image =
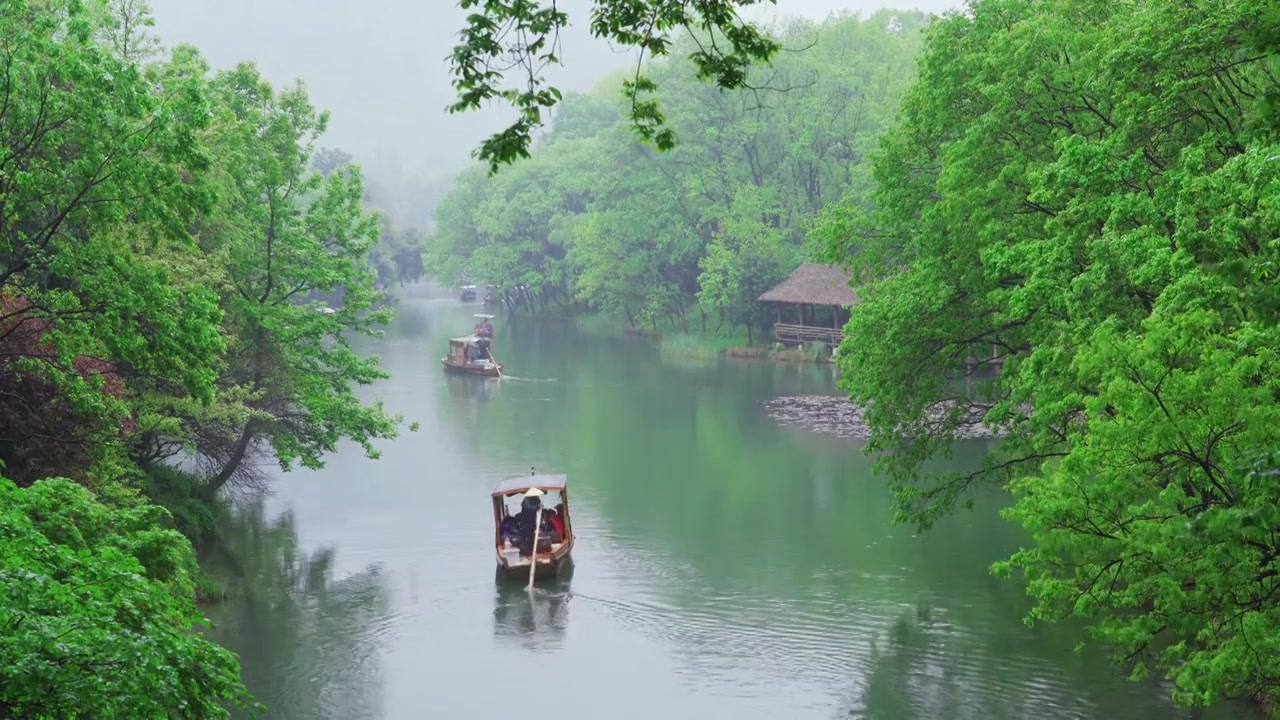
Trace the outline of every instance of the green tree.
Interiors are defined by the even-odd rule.
[[[190,570],[195,565],[188,543],[178,532],[160,528],[163,511],[152,505],[118,510],[99,503],[88,491],[65,479],[49,479],[22,491],[6,479],[0,479],[0,575],[5,589],[0,602],[0,713],[5,717],[80,718],[227,718],[224,702],[246,708],[250,704],[233,654],[190,631],[203,622],[194,608]]]
[[[486,191],[485,173],[478,167],[463,172],[455,179],[452,189],[442,197],[433,214],[434,222],[424,255],[424,261],[432,276],[443,283],[463,284],[469,277],[470,261],[475,252],[483,243],[476,228],[475,209],[483,198]]]
[[[307,170],[314,139],[324,132],[329,116],[315,111],[301,86],[275,92],[249,64],[215,75],[210,90],[224,116],[210,144],[224,161],[223,203],[200,234],[204,249],[228,268],[222,299],[239,344],[229,359],[230,375],[223,381],[249,391],[245,415],[230,446],[208,446],[216,454],[229,449],[211,483],[216,487],[230,479],[257,438],[268,439],[281,466],[320,467],[322,454],[333,451],[339,438],[352,437],[373,457],[372,439],[395,436],[397,420],[384,414],[380,403],[364,407],[352,387],[386,377],[374,358],[362,358],[349,346],[348,333],[372,334],[389,316],[389,311],[372,309],[378,297],[366,258],[378,241],[378,217],[364,213],[362,181],[358,168],[349,165],[323,177]],[[335,308],[312,300],[316,293],[340,293],[341,301]]]
[[[118,58],[127,62],[140,65],[155,58],[161,51],[160,41],[152,31],[155,21],[148,0],[89,0],[85,4],[86,10],[97,15],[93,22],[100,42]]]
[[[217,74],[208,82],[215,113],[208,143],[217,160],[210,181],[219,198],[218,207],[195,222],[205,267],[215,269],[208,283],[219,291],[229,348],[219,382],[219,406],[195,408],[178,393],[157,398],[162,407],[156,413],[185,421],[161,426],[149,436],[143,455],[154,458],[173,453],[182,445],[192,446],[209,468],[208,492],[215,492],[235,478],[252,480],[256,469],[252,459],[260,441],[266,442],[281,467],[319,467],[341,438],[352,438],[375,457],[372,440],[396,435],[398,419],[384,413],[381,404],[363,405],[352,388],[386,376],[374,358],[362,358],[349,344],[350,333],[375,334],[390,312],[373,307],[379,298],[368,256],[379,240],[379,218],[364,211],[361,175],[354,165],[334,169],[326,176],[309,169],[313,142],[325,129],[327,114],[315,112],[301,86],[276,92],[248,63]]]
[[[138,377],[165,377],[202,402],[212,397],[215,361],[223,349],[216,296],[206,287],[175,284],[163,259],[135,252],[139,244],[190,244],[187,226],[208,204],[206,195],[183,179],[208,167],[197,138],[209,115],[198,81],[174,75],[156,83],[125,55],[102,48],[100,16],[77,2],[13,0],[0,13],[0,152],[0,369],[4,401],[0,409],[0,454],[17,478],[29,482],[50,469],[32,466],[65,456],[93,462],[100,446],[119,446],[122,419],[127,413],[118,381]],[[72,462],[64,470],[83,479],[86,463]]]
[[[1280,51],[1280,7],[1272,6],[1264,9],[1263,13],[1255,27],[1253,45],[1256,50],[1273,55]],[[1264,121],[1271,132],[1280,134],[1280,90],[1271,89],[1263,98],[1264,104],[1263,109]]]
[[[648,72],[663,85],[669,128],[686,138],[675,150],[663,154],[637,141],[613,93],[614,79],[603,80],[596,94],[568,96],[561,105],[551,132],[530,158],[496,177],[487,177],[482,166],[464,174],[438,208],[426,264],[438,278],[527,288],[537,300],[575,312],[585,307],[628,318],[631,323],[687,329],[691,312],[702,311],[702,325],[762,328],[767,315],[754,299],[806,257],[806,234],[822,207],[848,190],[861,194],[870,184],[867,157],[877,133],[891,122],[898,98],[913,76],[913,61],[928,15],[885,11],[864,18],[843,15],[822,23],[794,22],[778,30],[775,40],[794,50],[780,56],[773,67],[750,70],[751,89],[728,91],[697,81],[695,64],[674,57],[653,64]],[[699,37],[673,45],[673,55],[698,51]]]
[[[733,216],[727,218],[706,250],[700,264],[698,301],[700,308],[729,323],[731,333],[736,325],[746,326],[750,342],[753,328],[767,327],[766,309],[755,299],[782,280],[788,269],[795,266],[783,232],[769,220],[778,215],[776,205],[768,202],[766,193],[752,192],[753,188],[744,188],[735,199]]]
[[[423,261],[423,237],[415,229],[395,228],[388,217],[382,216],[380,222],[379,242],[369,253],[370,265],[377,278],[375,285],[377,289],[384,290],[394,284],[404,284],[417,281],[423,276],[425,269]],[[355,159],[343,150],[331,148],[319,148],[311,156],[310,167],[326,177],[337,171],[348,169]],[[364,199],[368,206],[375,207],[379,205],[377,194],[365,186]]]
[[[310,160],[310,167],[326,177],[336,171],[344,169],[353,164],[354,158],[348,153],[340,149],[323,147],[315,151]]]
[[[1273,474],[1252,471],[1255,456],[1280,442],[1275,378],[1279,315],[1274,273],[1280,224],[1278,147],[1261,133],[1262,99],[1277,89],[1275,50],[1259,52],[1253,39],[1270,2],[1131,3],[984,0],[931,26],[916,85],[904,99],[900,121],[884,138],[874,163],[876,187],[870,199],[851,197],[827,214],[818,233],[834,259],[851,261],[861,295],[840,349],[841,385],[867,412],[873,451],[896,489],[903,518],[926,525],[968,497],[976,482],[1004,483],[1018,498],[1008,513],[1031,530],[1037,545],[997,568],[1026,570],[1040,620],[1081,619],[1139,673],[1158,665],[1176,678],[1175,698],[1191,706],[1274,688],[1280,674],[1278,608],[1272,594],[1276,557]],[[1009,434],[976,473],[938,475],[924,463],[949,451],[961,426],[976,422],[998,425]],[[1004,365],[991,381],[962,384],[951,381],[968,359],[990,357],[993,348]]]
[[[425,239],[416,229],[395,227],[384,217],[381,221],[381,228],[379,242],[369,254],[369,261],[377,279],[376,286],[379,290],[388,288],[395,284],[403,285],[416,282],[422,278],[425,272],[424,255]]]

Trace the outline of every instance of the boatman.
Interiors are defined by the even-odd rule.
[[[526,492],[521,504],[521,510],[518,515],[519,529],[519,551],[522,556],[531,556],[533,552],[534,535],[541,503],[540,497],[543,493],[539,488],[532,488]]]

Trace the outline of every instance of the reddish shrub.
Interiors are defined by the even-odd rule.
[[[96,445],[133,430],[133,420],[125,417],[117,424],[75,408],[67,396],[65,383],[58,382],[59,377],[74,373],[82,377],[100,379],[105,397],[122,398],[125,391],[123,379],[112,363],[96,357],[78,356],[67,366],[45,337],[57,318],[51,319],[24,296],[8,291],[0,291],[0,454],[6,476],[23,485],[49,475],[80,476],[92,461]]]

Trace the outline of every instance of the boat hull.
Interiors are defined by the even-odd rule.
[[[543,579],[558,578],[571,571],[572,567],[571,551],[561,555],[549,558],[540,558],[535,571],[535,579]],[[527,581],[529,574],[529,566],[527,562],[520,564],[508,564],[500,555],[497,564],[497,573],[504,578],[514,581],[518,580]]]
[[[441,361],[446,370],[462,374],[489,377],[495,377],[500,376],[501,367],[500,363],[489,366],[480,366],[460,365],[449,361],[449,358],[442,358]]]

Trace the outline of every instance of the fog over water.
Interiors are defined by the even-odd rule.
[[[152,0],[159,35],[167,46],[187,41],[199,47],[214,67],[225,67],[252,59],[275,85],[303,79],[316,106],[332,111],[330,130],[323,144],[349,151],[366,171],[371,190],[398,223],[427,226],[431,207],[455,174],[470,162],[470,151],[488,134],[500,128],[513,114],[504,105],[462,114],[449,114],[444,109],[454,98],[447,59],[466,16],[454,1],[446,0]],[[563,90],[588,91],[607,73],[633,62],[635,54],[592,37],[587,28],[590,0],[562,1],[573,22],[563,38],[563,66],[549,68],[545,76]],[[883,7],[939,12],[963,5],[953,0],[891,0],[844,2],[837,0],[781,0],[776,7],[756,9],[754,16],[765,20],[802,16],[820,19],[834,12],[870,12]]]

